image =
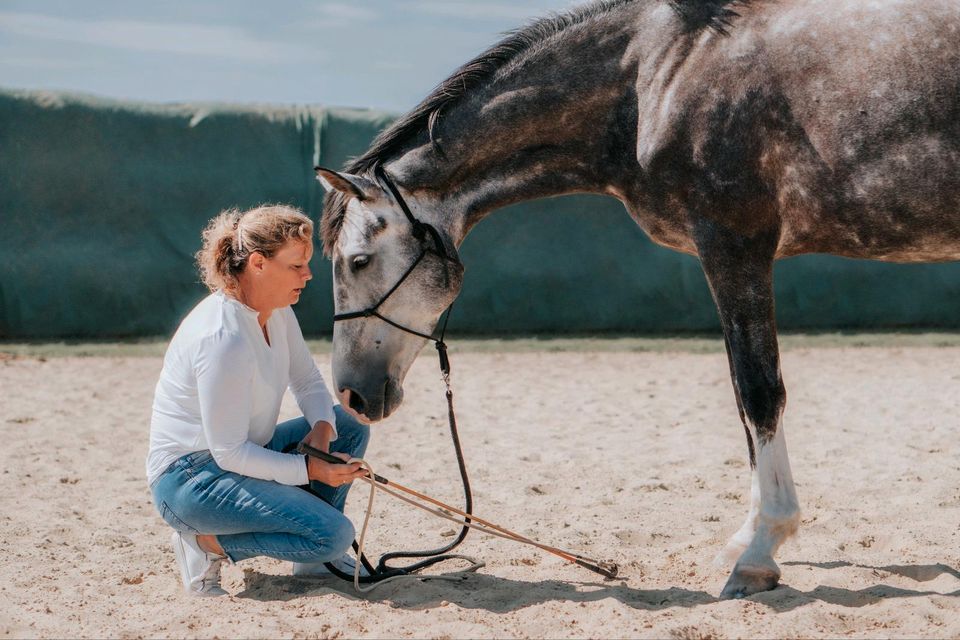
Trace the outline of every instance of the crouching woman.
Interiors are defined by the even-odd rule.
[[[174,529],[173,546],[185,590],[196,595],[224,595],[219,579],[222,561],[236,562],[260,555],[293,562],[295,574],[321,571],[319,563],[333,561],[352,572],[346,552],[354,536],[354,528],[342,512],[351,481],[363,475],[358,463],[337,465],[287,452],[301,441],[345,459],[363,457],[370,431],[335,405],[306,345],[292,309],[311,277],[313,223],[300,212],[286,206],[265,206],[242,213],[230,210],[212,220],[203,233],[203,245],[197,257],[202,279],[212,292],[184,318],[167,349],[153,404],[147,474],[155,503],[163,519]],[[276,424],[286,388],[291,390],[304,417]],[[309,483],[317,495],[298,488]]]

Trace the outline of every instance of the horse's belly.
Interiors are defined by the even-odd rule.
[[[879,206],[834,212],[826,211],[819,217],[805,219],[801,230],[785,221],[778,257],[784,257],[806,253],[822,253],[857,258],[897,262],[934,262],[960,260],[960,209],[953,208],[935,212],[897,208],[884,208]]]
[[[890,146],[872,160],[851,164],[829,176],[820,171],[804,176],[795,172],[779,181],[781,192],[808,194],[806,198],[781,198],[781,216],[783,223],[781,253],[785,255],[813,252],[830,253],[852,257],[905,262],[960,260],[960,149],[950,135],[927,134]]]
[[[939,238],[931,238],[928,243],[921,241],[911,243],[907,246],[889,247],[880,247],[838,246],[826,252],[844,257],[902,263],[915,263],[944,262],[960,260],[960,243],[955,239],[945,241]]]

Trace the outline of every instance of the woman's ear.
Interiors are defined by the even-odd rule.
[[[258,275],[263,272],[265,261],[263,254],[258,251],[254,251],[249,256],[247,262],[248,268],[252,269],[253,275]]]

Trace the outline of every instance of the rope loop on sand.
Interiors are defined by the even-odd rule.
[[[366,534],[373,509],[375,493],[379,490],[433,515],[450,521],[462,527],[471,528],[488,535],[536,547],[609,578],[617,577],[618,571],[616,563],[595,560],[535,541],[480,518],[473,514],[467,514],[411,489],[397,485],[405,492],[427,503],[432,503],[435,507],[419,502],[396,490],[388,484],[376,480],[377,476],[371,466],[364,460],[355,458],[349,462],[358,462],[369,474],[361,479],[370,484],[367,508],[358,542],[357,557],[362,557]],[[445,559],[461,559],[469,562],[470,566],[451,573],[438,575],[404,575],[392,576],[372,583],[368,586],[362,586],[360,582],[361,564],[358,560],[354,570],[354,588],[361,593],[367,593],[379,585],[399,579],[409,579],[424,580],[429,579],[462,580],[466,573],[474,572],[486,564],[469,556],[458,554],[448,554]],[[455,517],[454,513],[462,517]]]
[[[376,490],[381,490],[414,506],[433,514],[454,521],[462,526],[466,523],[440,511],[419,503],[375,481],[376,474],[371,466],[365,460],[354,458],[350,462],[359,462],[362,468],[368,472],[368,476],[363,478],[370,486],[366,511],[358,540],[357,553],[358,560],[355,564],[353,582],[355,590],[361,593],[367,593],[381,585],[403,579],[418,580],[436,579],[443,580],[463,580],[463,574],[476,571],[486,564],[469,556],[458,554],[448,554],[447,559],[461,559],[469,562],[470,566],[448,574],[434,575],[400,575],[388,577],[365,586],[360,584],[360,575],[362,564],[359,560],[363,555],[366,534],[372,513]]]

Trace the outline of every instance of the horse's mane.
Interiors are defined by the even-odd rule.
[[[438,86],[417,106],[379,134],[365,153],[354,159],[345,167],[345,171],[355,174],[372,172],[376,165],[391,159],[413,137],[426,132],[432,144],[434,128],[444,109],[456,103],[470,91],[493,77],[498,71],[547,40],[575,26],[637,0],[600,0],[572,10],[538,19],[527,25],[507,33],[504,39],[458,69]],[[728,5],[744,3],[748,0],[667,0],[690,30],[711,27],[723,32],[735,14]],[[324,251],[329,256],[339,234],[346,211],[347,199],[341,192],[331,191],[325,198],[320,232]]]

